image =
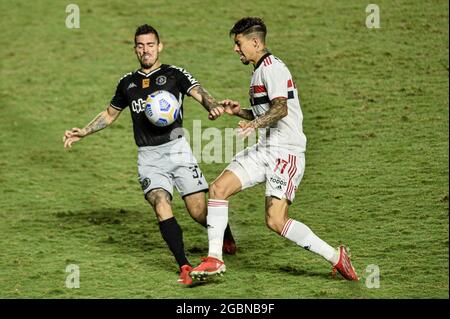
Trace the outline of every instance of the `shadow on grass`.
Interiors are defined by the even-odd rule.
[[[153,253],[154,250],[167,249],[166,243],[162,240],[157,223],[153,218],[144,212],[110,208],[112,209],[100,209],[77,211],[70,211],[58,212],[54,214],[59,229],[73,238],[81,237],[84,240],[91,241],[93,245],[109,245],[118,247],[126,253],[134,252],[139,253]]]
[[[165,271],[174,272],[178,277],[178,266],[166,243],[161,236],[157,220],[154,214],[150,210],[144,211],[130,210],[119,208],[101,208],[89,210],[71,210],[58,212],[53,214],[57,227],[61,230],[64,237],[79,238],[84,241],[91,242],[93,246],[104,248],[109,247],[119,250],[121,254],[127,255],[131,254],[135,255],[142,256],[142,263],[148,266],[157,267]],[[182,227],[185,233],[190,232],[184,239],[186,252],[188,257],[207,252],[207,242],[206,238],[200,241],[205,243],[204,248],[195,244],[196,235],[195,230],[198,225],[187,216],[185,220],[189,223],[188,227]],[[199,236],[204,236],[203,232],[199,232]],[[197,260],[190,260],[196,264]],[[194,230],[190,229],[191,225]]]
[[[323,278],[328,280],[332,279],[331,272],[320,272],[307,270],[303,269],[295,268],[291,266],[281,266],[275,269],[275,270],[280,272],[285,273],[296,276],[317,277]]]

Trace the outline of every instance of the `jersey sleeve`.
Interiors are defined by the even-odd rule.
[[[121,110],[127,107],[129,105],[128,104],[125,93],[125,81],[126,77],[124,75],[119,81],[117,85],[115,93],[111,100],[110,105],[115,108],[119,110]]]
[[[179,71],[178,73],[177,80],[179,87],[181,93],[185,95],[189,94],[189,91],[196,86],[200,85],[200,84],[189,72],[184,69],[180,68],[175,68]]]
[[[287,68],[281,64],[273,64],[268,66],[264,67],[263,74],[263,82],[267,90],[269,100],[272,101],[273,99],[281,97],[288,98],[288,81],[290,80],[291,76]]]

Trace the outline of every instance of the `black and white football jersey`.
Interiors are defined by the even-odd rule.
[[[126,74],[120,79],[110,105],[114,108],[121,110],[129,106],[133,124],[135,141],[138,147],[160,145],[171,141],[171,133],[175,130],[177,136],[182,136],[182,130],[183,104],[184,96],[188,94],[191,89],[199,85],[198,81],[188,72],[181,68],[171,65],[162,64],[160,67],[147,74],[139,70]],[[146,102],[148,95],[159,90],[164,90],[173,94],[178,100],[180,104],[180,113],[177,119],[173,124],[163,127],[159,127],[151,123],[146,117],[145,112]]]

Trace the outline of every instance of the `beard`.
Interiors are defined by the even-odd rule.
[[[155,64],[142,63],[144,62],[140,61],[141,68],[145,69],[149,69]]]
[[[158,55],[155,60],[147,63],[144,62],[144,56],[140,57],[138,57],[139,62],[141,66],[141,68],[146,69],[150,69],[152,66],[156,64],[158,60]]]

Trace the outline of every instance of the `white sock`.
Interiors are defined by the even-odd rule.
[[[209,243],[209,251],[208,255],[222,260],[222,252],[223,244],[224,232],[228,223],[228,200],[221,200],[209,199],[208,202],[207,227]]]
[[[338,261],[338,251],[329,245],[313,233],[311,229],[306,225],[293,219],[289,219],[286,223],[282,231],[281,235],[294,242],[298,245],[306,249],[316,253],[320,255],[330,262],[334,266]]]

